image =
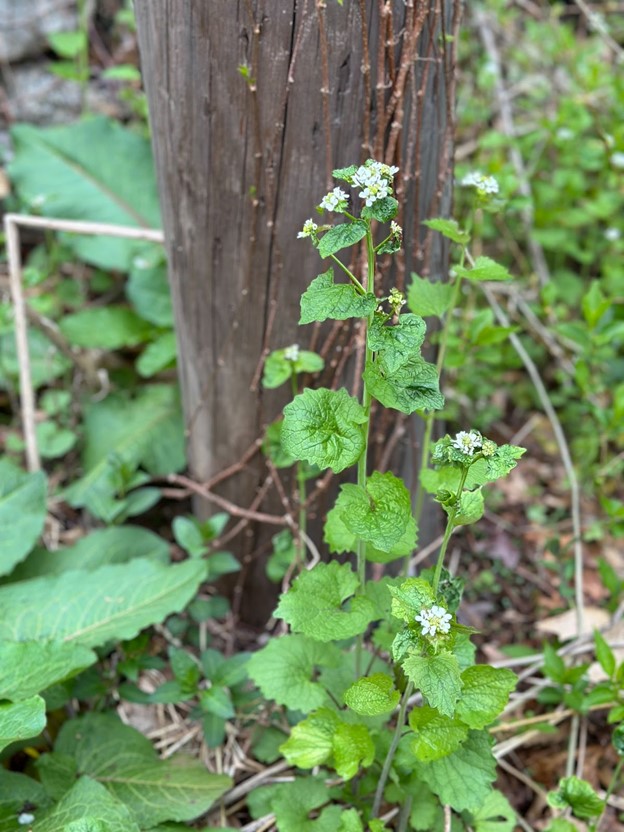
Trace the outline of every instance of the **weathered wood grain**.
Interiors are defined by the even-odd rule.
[[[374,102],[389,96],[388,89],[374,90],[381,8],[390,7],[396,43],[391,49],[400,63],[404,20],[415,11],[402,0],[378,2],[299,0],[135,0],[143,70],[150,109],[180,356],[179,370],[186,416],[190,468],[194,475],[205,480],[237,459],[279,411],[284,399],[256,388],[258,362],[263,350],[309,340],[308,331],[297,328],[299,296],[320,269],[317,252],[295,237],[328,185],[328,169],[365,158],[364,113],[368,110],[372,146],[377,118]],[[442,0],[427,0],[427,24],[419,39],[418,59],[410,69],[396,155],[412,166],[404,171],[408,207],[404,219],[408,253],[401,272],[415,267],[442,273],[443,251],[426,249],[415,230],[448,193],[449,154],[447,73],[442,59],[439,9]],[[223,494],[243,506],[250,503],[261,481],[263,464],[260,459],[223,485]],[[250,569],[248,620],[262,619],[270,606],[259,602],[265,585],[260,563]],[[370,100],[366,101],[361,11],[365,12],[372,80]],[[404,446],[405,469],[412,469],[412,441]],[[258,547],[255,531],[246,541],[247,555]],[[383,134],[384,147],[392,128],[390,123]]]

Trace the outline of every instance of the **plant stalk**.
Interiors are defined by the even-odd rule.
[[[444,535],[435,569],[432,585],[433,592],[436,594],[438,589],[441,573],[449,541],[454,529],[454,520],[458,513],[461,496],[466,480],[468,472],[468,468],[464,468],[462,472],[459,485],[455,497],[455,504],[449,512],[448,516],[448,520]]]
[[[377,817],[380,809],[384,791],[394,757],[400,741],[405,722],[408,703],[413,691],[413,684],[410,680],[407,685],[402,698],[396,726],[392,741],[384,762],[381,774],[376,789],[372,813],[372,817]]]
[[[296,543],[296,555],[299,567],[303,568],[305,561],[306,546],[304,538],[306,530],[307,520],[307,514],[305,509],[306,489],[306,480],[304,475],[303,464],[301,460],[297,460],[296,465],[296,473],[299,511],[298,512],[298,537]],[[291,373],[291,386],[293,398],[298,394],[297,374],[293,366]]]

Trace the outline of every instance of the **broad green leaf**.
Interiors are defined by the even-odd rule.
[[[52,382],[68,371],[72,366],[70,360],[60,353],[41,331],[29,327],[28,334],[28,350],[30,359],[33,388],[37,389]],[[19,383],[19,364],[16,352],[16,342],[13,328],[0,334],[0,389],[17,390]]]
[[[348,780],[354,777],[361,767],[369,766],[373,762],[375,754],[375,747],[368,730],[365,725],[342,723],[337,728],[332,739],[333,757],[333,766],[338,774],[344,779]]]
[[[16,565],[26,557],[42,532],[47,512],[46,499],[47,485],[45,476],[42,472],[26,473],[5,459],[0,462],[0,575],[8,575]]]
[[[291,380],[293,371],[298,374],[303,373],[313,373],[320,372],[324,366],[324,361],[321,356],[312,351],[298,350],[296,360],[286,359],[287,348],[273,351],[268,357],[264,365],[263,380],[263,387],[271,389],[276,388],[287,381]]]
[[[493,667],[486,665],[477,665],[468,668],[461,674],[462,686],[461,698],[457,705],[457,715],[470,727],[476,729],[483,728],[493,721],[501,712],[507,703],[510,693],[515,689],[517,678],[514,673],[507,669]]]
[[[55,53],[62,58],[72,59],[77,57],[82,50],[86,47],[87,43],[86,33],[80,29],[75,31],[53,32],[47,35],[48,42]]]
[[[336,667],[342,658],[341,652],[332,644],[326,644],[298,635],[287,635],[269,642],[267,646],[253,654],[248,663],[248,671],[251,678],[260,689],[265,697],[289,708],[307,713],[328,702],[327,694],[323,687],[316,679],[318,667]]]
[[[84,475],[65,492],[66,499],[75,507],[87,506],[92,512],[117,489],[112,481],[111,455],[120,463],[130,466],[142,465],[153,476],[162,476],[182,469],[185,463],[184,428],[178,393],[175,387],[163,384],[144,386],[133,396],[123,393],[113,394],[103,401],[94,403],[86,409],[84,427],[86,444],[83,456]]]
[[[616,659],[612,650],[600,632],[597,630],[594,631],[594,638],[596,657],[603,670],[609,678],[612,678],[616,669]]]
[[[265,456],[269,458],[277,468],[285,468],[295,464],[296,460],[291,456],[285,452],[282,446],[281,439],[283,420],[280,418],[271,423],[267,428],[262,446],[262,450]]]
[[[36,737],[46,726],[46,711],[45,702],[40,696],[36,695],[15,703],[11,702],[0,702],[0,751],[15,742]]]
[[[483,491],[479,488],[472,491],[464,491],[460,496],[458,513],[455,516],[453,522],[454,526],[466,525],[475,523],[483,516],[485,508]]]
[[[13,642],[9,641],[0,641],[0,700],[5,699],[15,701],[27,699],[55,684],[79,672],[97,661],[97,657],[93,651],[81,645],[58,642],[32,641]]]
[[[46,576],[59,575],[72,570],[93,570],[106,565],[125,563],[133,559],[146,558],[165,564],[169,563],[169,546],[166,541],[147,529],[137,526],[123,525],[91,531],[72,546],[51,551],[40,547],[35,548],[29,557],[15,569],[11,576],[11,582]]]
[[[511,279],[512,277],[507,268],[488,257],[484,256],[476,257],[473,267],[467,268],[461,267],[458,265],[453,267],[457,275],[471,280],[480,281],[498,281]]]
[[[182,610],[195,594],[206,573],[206,566],[202,561],[193,560],[171,566],[141,559],[125,564],[105,566],[90,572],[72,571],[57,576],[34,579],[0,587],[0,608],[4,611],[0,623],[0,639],[11,641],[51,640],[80,643],[86,646],[97,646],[113,639],[117,640],[133,638],[141,629],[163,620],[166,616]]]
[[[606,311],[611,307],[612,301],[607,297],[602,292],[599,280],[593,280],[588,291],[583,296],[581,303],[584,318],[590,328],[595,328]]]
[[[51,420],[37,423],[35,427],[36,439],[40,454],[43,459],[55,459],[63,456],[71,450],[77,442],[78,437],[75,431],[60,426],[55,422]]]
[[[473,815],[473,823],[475,832],[513,832],[516,827],[516,813],[505,796],[499,791],[493,790],[486,798],[483,804]]]
[[[374,606],[369,599],[362,595],[355,595],[359,587],[359,578],[352,570],[350,564],[341,564],[334,561],[327,563],[319,563],[311,570],[305,571],[299,575],[287,593],[282,595],[274,615],[285,620],[294,632],[300,632],[314,639],[324,642],[349,638],[362,633],[373,619],[375,614]]]
[[[342,249],[349,247],[360,241],[366,235],[367,227],[366,223],[361,221],[347,222],[335,226],[325,233],[320,241],[318,249],[319,253],[322,258],[326,258]]]
[[[279,747],[287,761],[293,765],[303,769],[321,765],[329,760],[333,752],[333,738],[341,722],[339,716],[333,711],[328,708],[320,708],[293,727],[289,739]]]
[[[452,219],[437,218],[423,221],[425,226],[440,233],[445,237],[461,245],[466,245],[470,240],[470,236],[468,232],[461,230],[457,222]]]
[[[330,794],[327,786],[319,780],[311,777],[306,777],[289,783],[280,784],[274,791],[271,801],[271,808],[276,814],[278,832],[335,832],[339,828],[342,809],[339,805],[324,806],[330,801]],[[310,820],[310,814],[314,812],[317,817]]]
[[[0,766],[0,832],[17,832],[18,828],[17,818],[26,805],[32,807],[32,812],[36,813],[50,805],[51,799],[40,782],[23,774],[12,772]]]
[[[175,366],[177,358],[177,344],[176,337],[174,332],[166,332],[147,345],[139,357],[136,363],[137,372],[144,378],[149,378],[164,370]]]
[[[368,219],[374,219],[380,222],[385,223],[393,219],[397,216],[399,203],[394,197],[385,197],[377,200],[370,206],[364,206],[361,213],[362,217]]]
[[[340,825],[337,832],[364,832],[364,828],[362,822],[356,809],[354,808],[342,812],[340,819]]]
[[[281,436],[282,446],[286,453],[295,458],[305,460],[324,469],[330,467],[336,474],[357,462],[364,449],[365,441],[362,425],[367,421],[366,413],[360,403],[343,388],[334,391],[323,388],[313,390],[308,388],[284,408],[284,417]]]
[[[457,657],[447,651],[443,650],[432,656],[425,656],[411,655],[402,661],[402,667],[406,675],[422,693],[426,698],[430,705],[437,709],[441,714],[452,717],[455,711],[457,702],[462,690],[462,684]]]
[[[292,565],[296,561],[297,555],[297,551],[292,533],[287,529],[285,529],[272,537],[273,550],[266,564],[266,572],[268,579],[275,583],[280,583]]]
[[[139,827],[126,806],[112,795],[100,784],[86,777],[81,777],[66,795],[34,825],[33,832],[139,832]]]
[[[412,273],[412,282],[409,288],[407,297],[409,309],[417,315],[424,317],[434,316],[442,318],[450,306],[453,292],[453,286],[447,283],[420,278],[417,274]]]
[[[411,710],[409,717],[409,723],[415,735],[411,742],[410,747],[417,760],[427,762],[443,758],[456,751],[468,736],[468,727],[460,719],[443,715],[436,709],[425,705]]]
[[[357,537],[347,526],[343,518],[344,510],[349,504],[348,494],[341,490],[334,506],[328,513],[324,527],[324,540],[328,545],[331,552],[336,553],[351,552],[356,553]],[[417,530],[414,518],[410,516],[408,523],[400,539],[391,548],[389,552],[385,552],[369,544],[366,548],[366,557],[367,561],[378,563],[388,563],[398,558],[404,557],[412,553],[416,547],[417,537]]]
[[[126,805],[141,828],[147,828],[166,820],[189,821],[205,813],[212,805],[231,785],[230,777],[210,773],[201,761],[183,755],[161,760],[150,742],[139,732],[123,723],[113,714],[90,714],[64,724],[54,749],[60,753],[73,755],[77,761],[79,773],[103,784],[117,800]]]
[[[549,824],[545,831],[546,832],[579,832],[577,825],[564,818],[554,818]]]
[[[402,480],[396,477],[390,472],[382,473],[375,471],[367,480],[366,487],[352,484],[343,484],[341,495],[341,518],[348,528],[358,537],[373,545],[377,549],[388,553],[401,540],[412,516],[410,495]]]
[[[350,182],[358,169],[358,165],[352,165],[345,168],[334,169],[332,172],[332,178],[338,179]]]
[[[375,315],[368,333],[368,346],[374,352],[383,351],[383,362],[384,370],[390,375],[396,372],[399,367],[414,359],[420,359],[420,349],[426,333],[426,326],[424,320],[420,317],[410,313],[399,315],[398,324],[391,326],[386,324],[381,315]]]
[[[11,130],[15,154],[10,167],[10,176],[19,197],[27,203],[37,202],[39,211],[46,216],[151,228],[159,228],[161,223],[157,188],[149,139],[111,119],[95,117],[60,127],[40,128],[22,124]],[[126,271],[131,264],[134,254],[146,248],[145,243],[117,238],[75,235],[66,237],[79,258],[102,268]]]
[[[518,461],[526,451],[526,449],[518,446],[508,445],[503,445],[498,447],[494,454],[486,460],[487,466],[486,471],[487,481],[492,481],[505,476],[516,467]]]
[[[344,696],[345,704],[357,713],[366,716],[375,716],[388,713],[395,709],[400,699],[400,693],[394,688],[394,680],[388,675],[381,673],[377,673],[370,676],[360,678],[346,691]]]
[[[328,319],[341,320],[357,317],[367,317],[376,310],[377,300],[374,294],[368,293],[364,295],[360,294],[352,283],[334,283],[334,273],[332,267],[328,271],[316,277],[301,297],[301,316],[299,321],[301,325],[317,321],[324,321]]]
[[[436,367],[420,358],[413,358],[392,373],[385,367],[382,354],[376,361],[368,365],[363,375],[364,380],[371,395],[386,407],[410,414],[418,410],[441,409],[444,405],[444,399],[439,389],[439,379]]]
[[[424,781],[439,798],[442,804],[449,804],[457,813],[466,810],[477,810],[481,808],[491,791],[491,784],[496,776],[496,763],[491,751],[490,740],[486,732],[470,731],[468,738],[457,750],[447,757],[426,763],[416,762],[415,768],[419,778]]]
[[[138,315],[145,320],[159,327],[173,327],[174,319],[169,285],[167,277],[167,265],[159,258],[155,263],[146,258],[136,257],[133,262],[125,289],[126,294]]]
[[[588,820],[601,815],[605,806],[605,802],[596,793],[588,782],[575,776],[561,778],[559,785],[559,790],[548,792],[548,802],[550,806],[559,809],[571,808],[573,814],[577,819]]]
[[[91,307],[63,317],[58,325],[71,345],[92,348],[114,350],[143,343],[149,339],[154,328],[130,309],[122,306]]]
[[[76,781],[78,774],[77,762],[74,756],[57,752],[48,752],[38,757],[35,764],[39,778],[49,796],[56,800],[61,799],[72,787]]]
[[[389,590],[392,596],[391,609],[392,615],[401,619],[406,623],[413,624],[416,616],[424,608],[431,607],[435,602],[435,597],[430,584],[422,578],[408,578],[398,586],[388,586]]]

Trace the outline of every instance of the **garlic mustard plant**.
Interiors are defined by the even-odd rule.
[[[289,589],[281,595],[275,614],[290,631],[255,653],[248,664],[251,676],[267,699],[274,701],[280,724],[293,726],[279,750],[293,767],[317,773],[280,785],[268,800],[279,832],[296,832],[309,826],[309,812],[317,809],[319,828],[344,832],[382,832],[381,814],[396,815],[396,831],[444,828],[445,807],[451,807],[453,829],[476,828],[478,814],[489,799],[496,810],[512,811],[503,796],[492,789],[496,769],[488,729],[503,710],[517,681],[511,671],[476,663],[471,629],[461,622],[460,605],[463,579],[444,568],[449,539],[460,526],[476,522],[484,512],[484,489],[514,469],[524,449],[496,442],[470,427],[431,443],[434,414],[445,406],[440,384],[450,319],[460,299],[462,281],[509,280],[508,270],[488,258],[468,258],[470,230],[447,218],[427,221],[429,228],[446,236],[459,250],[451,285],[433,285],[415,276],[407,297],[395,286],[382,296],[375,283],[378,255],[395,254],[403,245],[393,184],[398,168],[371,159],[333,172],[340,184],[322,198],[319,209],[344,215],[336,225],[318,225],[308,218],[297,236],[312,244],[326,265],[301,297],[300,325],[356,319],[364,342],[361,394],[356,398],[345,388],[299,387],[299,374],[322,370],[322,358],[292,345],[269,354],[264,370],[264,386],[275,387],[290,380],[293,396],[265,444],[274,465],[295,463],[300,511],[298,565]],[[415,496],[392,471],[370,471],[368,452],[372,403],[426,421],[421,485]],[[314,564],[306,568],[305,514],[307,473],[328,470],[337,474],[354,468],[355,476],[344,482],[324,522],[324,541],[333,559],[319,562],[314,545]],[[407,567],[416,545],[425,487],[446,515],[446,529],[433,566],[413,576]],[[427,332],[423,315],[444,317],[435,365],[421,355]],[[496,180],[478,174],[465,184],[476,189],[475,210],[497,196]],[[406,564],[405,576],[369,581],[369,564],[387,564],[400,559]],[[366,265],[361,274],[346,265],[361,259],[340,254],[361,245]]]

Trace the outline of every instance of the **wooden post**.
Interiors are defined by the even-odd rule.
[[[400,288],[413,268],[442,277],[445,252],[422,233],[421,220],[448,210],[451,159],[453,50],[460,0],[344,0],[219,0],[135,0],[143,74],[148,95],[179,348],[179,368],[188,434],[189,465],[194,476],[206,480],[241,457],[285,403],[283,396],[262,392],[260,359],[268,350],[309,341],[310,333],[297,327],[299,296],[323,267],[315,251],[296,235],[331,183],[331,168],[374,157],[401,166],[398,197],[407,204],[402,221],[407,251],[393,278]],[[266,584],[258,547],[258,530],[250,529],[236,553],[249,561],[240,613],[248,622],[261,622],[271,610],[272,598],[263,603]],[[222,486],[222,493],[240,506],[250,505],[267,471],[258,456]],[[405,469],[413,468],[413,441],[408,446]],[[323,344],[323,331],[317,337],[317,348]]]

